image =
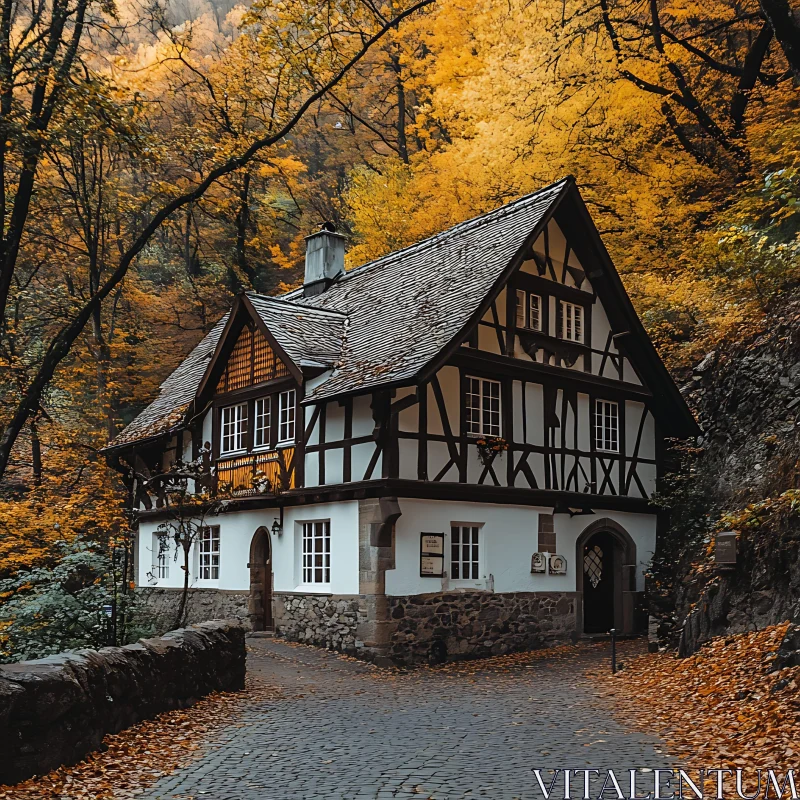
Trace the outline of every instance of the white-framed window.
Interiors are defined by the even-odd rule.
[[[454,524],[451,526],[450,545],[450,564],[449,579],[454,580],[478,580],[480,576],[480,525]]]
[[[254,409],[255,422],[254,437],[254,447],[265,447],[269,446],[271,437],[271,397],[264,397],[255,400]]]
[[[595,403],[595,446],[597,450],[609,452],[619,452],[619,408],[617,402],[597,399]]]
[[[542,300],[541,296],[531,293],[530,292],[528,299],[528,327],[533,330],[540,331],[542,328]]]
[[[221,454],[245,450],[247,446],[248,418],[248,406],[246,402],[222,408],[221,417]]]
[[[467,433],[471,435],[500,437],[501,433],[501,420],[500,381],[473,377],[466,377],[466,393],[465,404]]]
[[[527,293],[523,290],[516,290],[516,328],[525,328],[527,325],[526,313],[527,299]]]
[[[220,565],[220,526],[207,526],[200,530],[198,538],[198,557],[199,563],[198,576],[200,580],[218,580]]]
[[[536,294],[527,292],[523,290],[516,290],[516,327],[538,331],[542,331],[542,297]]]
[[[570,341],[581,343],[583,342],[584,333],[583,316],[584,310],[582,306],[565,301],[560,301],[561,313],[561,338]]]
[[[293,442],[295,438],[296,391],[293,389],[279,393],[279,430],[278,439],[279,443]]]
[[[166,542],[158,535],[153,535],[153,562],[152,575],[157,579],[169,579],[169,548]]]
[[[330,520],[308,522],[302,523],[302,584],[330,584],[331,541],[330,532]]]

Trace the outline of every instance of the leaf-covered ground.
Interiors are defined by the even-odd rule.
[[[144,721],[104,740],[105,750],[91,754],[83,761],[72,767],[63,767],[41,777],[37,777],[11,787],[0,786],[0,797],[4,800],[129,800],[140,794],[160,776],[170,773],[193,760],[200,754],[202,743],[210,734],[234,721],[243,705],[255,699],[281,697],[280,689],[248,677],[247,689],[238,693],[216,693],[204,698],[190,708],[165,713],[152,720]]]
[[[602,667],[590,667],[588,677],[596,682],[597,694],[612,701],[620,720],[665,738],[676,766],[715,768],[720,766],[787,769],[795,765],[800,754],[800,667],[768,672],[787,626],[779,625],[757,632],[716,639],[691,658],[679,659],[668,653],[644,654],[642,642],[622,642],[618,657],[625,667],[613,677],[604,658],[608,642],[589,646],[603,658]],[[285,697],[283,689],[257,676],[249,678],[245,693],[211,695],[189,709],[167,713],[105,739],[106,750],[93,754],[79,764],[12,787],[0,787],[0,800],[132,800],[160,777],[192,762],[203,754],[203,744],[218,730],[237,721],[243,708],[254,701]],[[464,682],[487,673],[518,674],[541,660],[573,662],[586,647],[567,646],[412,671],[373,669],[369,678],[379,681],[423,681],[428,670]],[[585,682],[586,672],[574,679]]]
[[[634,643],[622,645],[620,657],[626,667],[614,676],[607,673],[598,676],[619,709],[635,725],[654,731],[665,738],[678,764],[698,768],[730,767],[787,769],[796,766],[800,755],[800,667],[787,668],[777,672],[769,671],[787,626],[782,624],[761,631],[717,638],[692,656],[682,660],[668,653],[637,655]]]

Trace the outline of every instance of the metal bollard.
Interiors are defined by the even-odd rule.
[[[611,662],[612,674],[615,674],[617,670],[616,651],[616,636],[617,632],[615,628],[613,628],[609,631],[611,638]]]

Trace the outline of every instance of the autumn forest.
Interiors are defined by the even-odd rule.
[[[5,638],[1,657],[36,656],[82,642],[105,644],[109,632],[95,610],[126,589],[129,526],[122,480],[98,451],[152,399],[159,385],[245,288],[271,294],[299,285],[305,237],[327,219],[349,237],[348,266],[361,264],[571,174],[576,179],[648,331],[669,367],[679,373],[724,338],[739,336],[800,279],[800,19],[787,0],[394,0],[257,0],[246,6],[223,0],[3,0],[0,33],[0,597],[23,627]],[[57,608],[72,621],[47,636],[30,632]]]

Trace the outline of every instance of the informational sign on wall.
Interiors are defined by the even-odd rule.
[[[444,571],[444,533],[427,533],[423,532],[420,536],[420,577],[443,577]]]

